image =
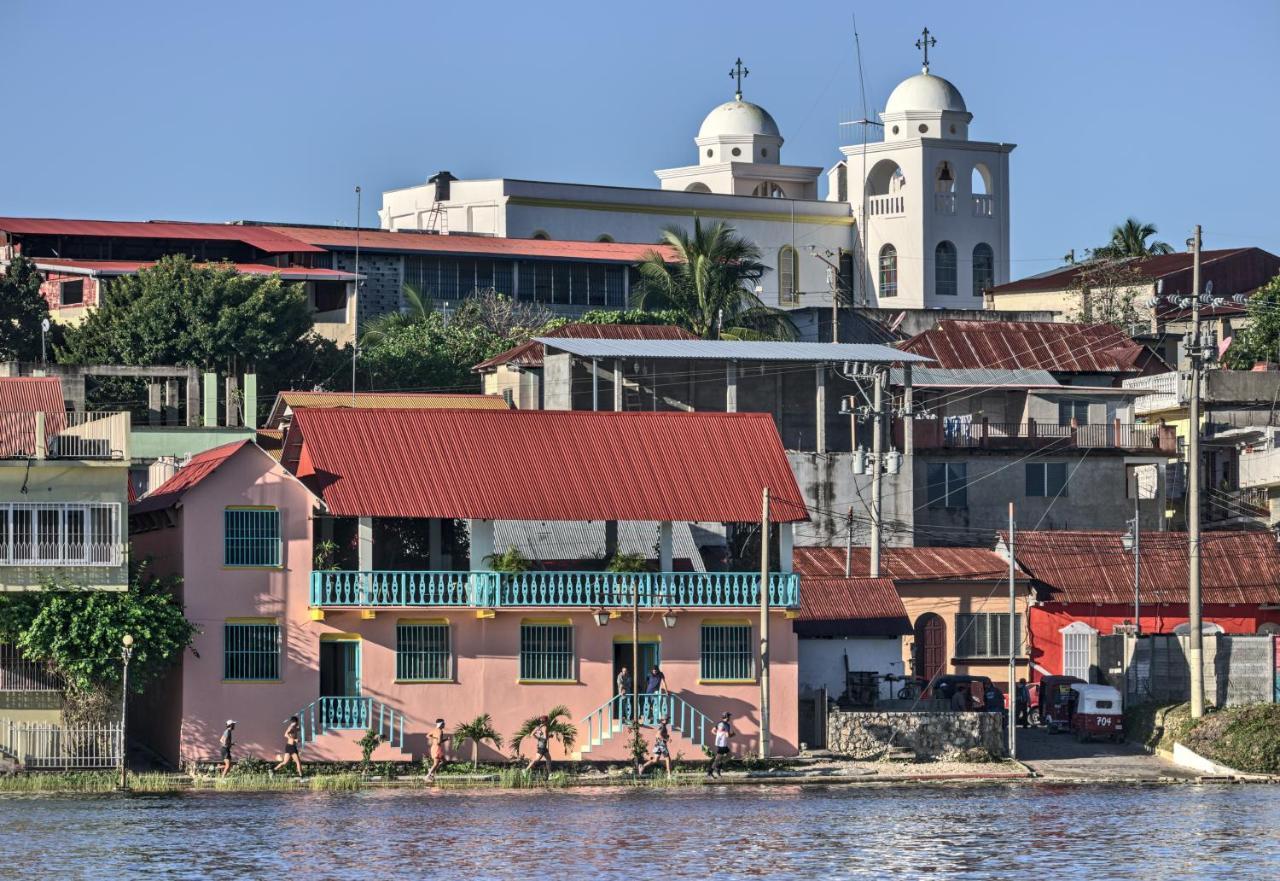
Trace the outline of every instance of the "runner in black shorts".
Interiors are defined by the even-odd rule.
[[[730,757],[729,741],[735,735],[730,723],[731,714],[726,712],[719,723],[715,726],[714,731],[715,754],[707,771],[707,777],[722,777],[721,765]]]
[[[219,739],[221,750],[221,757],[222,765],[221,776],[226,777],[229,773],[232,763],[232,750],[234,739],[234,731],[236,723],[234,720],[227,720],[224,731]]]
[[[298,716],[292,716],[289,721],[284,733],[285,745],[285,751],[283,759],[272,769],[272,773],[282,770],[293,762],[299,778],[303,777],[303,773],[299,755],[300,739],[300,722]]]

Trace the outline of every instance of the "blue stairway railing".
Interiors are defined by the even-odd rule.
[[[342,730],[377,731],[383,741],[391,744],[399,749],[403,748],[405,721],[404,714],[386,704],[366,696],[347,697],[323,697],[313,702],[299,712],[301,745],[305,746],[329,731]]]
[[[642,725],[656,727],[663,717],[667,718],[671,729],[678,732],[697,747],[702,748],[711,742],[713,723],[710,718],[680,696],[673,694],[644,693],[637,695],[616,695],[582,720],[578,726],[586,731],[584,752],[610,739],[616,731],[622,730],[631,724],[633,701],[637,703],[638,719]]]

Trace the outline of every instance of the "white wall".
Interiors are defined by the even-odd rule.
[[[838,697],[845,689],[845,658],[847,654],[849,671],[875,671],[880,674],[903,675],[902,637],[844,637],[827,639],[811,638],[798,639],[799,683],[801,693],[825,687],[832,698]],[[882,683],[882,697],[888,693]]]

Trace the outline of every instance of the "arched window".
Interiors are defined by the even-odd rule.
[[[796,250],[790,246],[784,246],[779,250],[778,265],[779,293],[779,304],[784,305],[798,305],[799,299],[797,288],[798,268],[798,256]]]
[[[1085,622],[1075,621],[1060,630],[1063,651],[1062,674],[1066,676],[1074,676],[1089,682],[1090,668],[1093,662],[1094,648],[1097,631]]]
[[[686,188],[685,192],[710,193],[711,191],[708,185],[702,182],[695,182],[690,184]]]
[[[980,296],[994,284],[994,255],[992,247],[985,243],[979,243],[973,248],[972,263],[972,296]]]
[[[612,243],[616,240],[609,234],[600,234],[596,239],[597,242],[604,243]]]
[[[771,181],[764,181],[757,185],[753,191],[753,195],[758,197],[779,198],[786,198],[786,193],[779,185]]]
[[[935,284],[934,293],[938,296],[957,296],[957,253],[954,244],[945,240],[938,243],[935,250]]]
[[[898,272],[897,255],[895,247],[890,244],[884,244],[879,253],[879,296],[884,297],[896,297],[898,290]]]
[[[539,229],[533,232],[531,238],[537,240],[549,240],[551,237],[545,230]]]

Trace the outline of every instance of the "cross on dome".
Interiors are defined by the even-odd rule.
[[[936,38],[932,37],[927,26],[923,29],[921,39],[916,40],[915,47],[923,51],[923,63],[922,72],[927,74],[929,71],[929,61],[928,56],[929,48],[937,44]]]
[[[730,78],[736,80],[735,98],[740,101],[742,98],[742,79],[749,75],[749,70],[744,66],[740,56],[736,61],[734,66],[729,73]]]

